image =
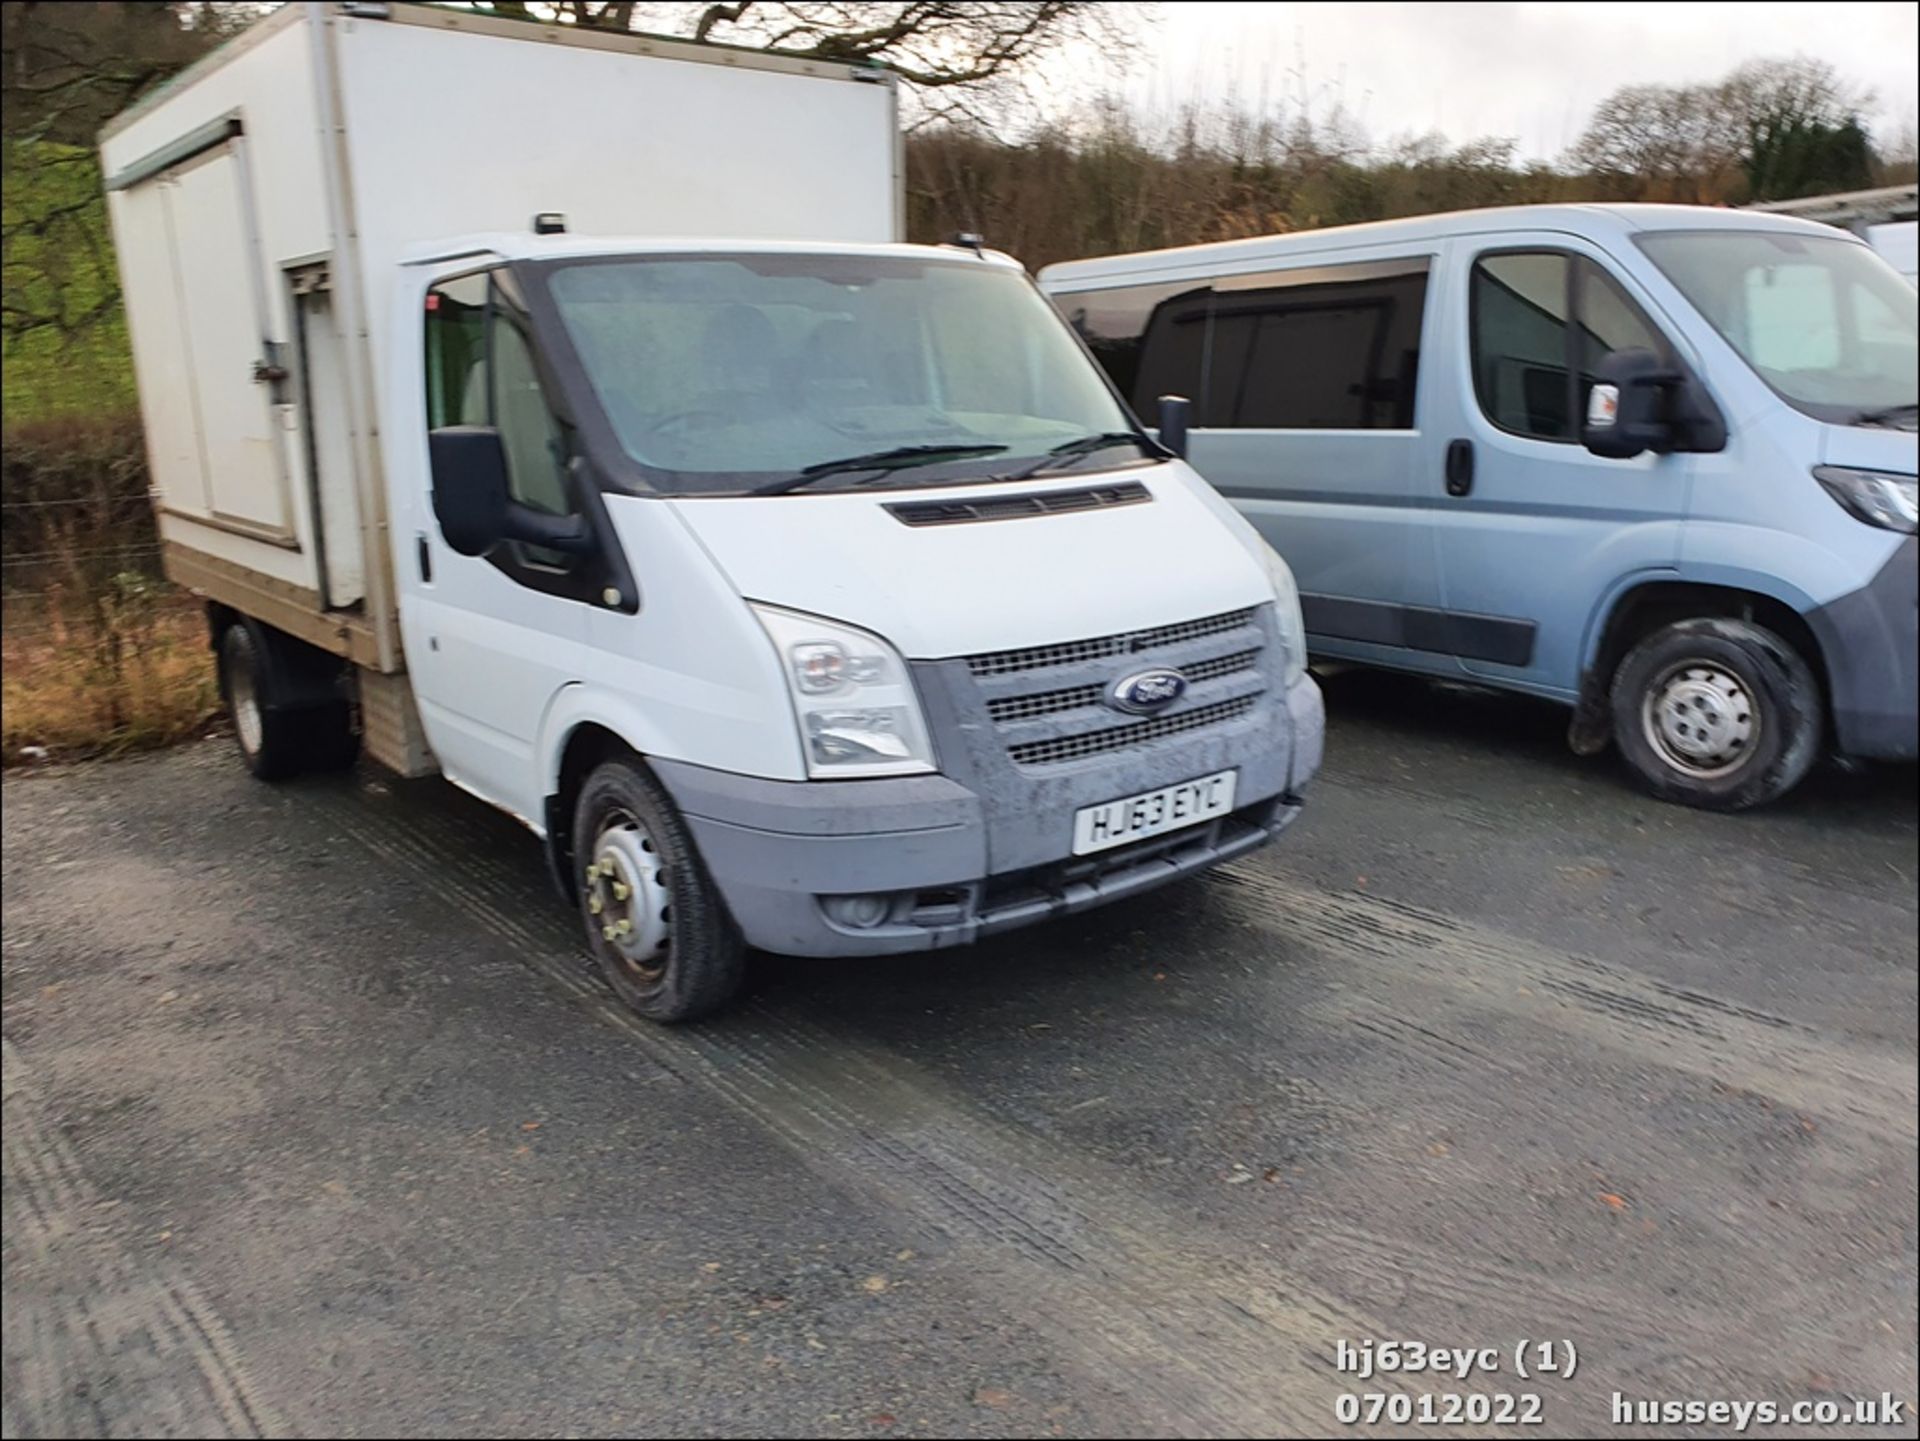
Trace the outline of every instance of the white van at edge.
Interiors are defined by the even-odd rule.
[[[437,771],[536,831],[615,991],[644,1016],[676,1021],[714,1010],[737,989],[745,945],[795,956],[873,955],[952,946],[1147,890],[1257,848],[1293,821],[1322,754],[1322,714],[1288,568],[1230,506],[1136,421],[1019,264],[979,248],[903,246],[894,79],[883,71],[409,6],[286,6],[109,126],[102,148],[169,575],[203,594],[242,753],[268,779],[366,753],[408,775]],[[624,239],[569,235],[561,210]]]

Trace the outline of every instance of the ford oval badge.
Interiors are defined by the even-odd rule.
[[[1106,701],[1112,708],[1131,714],[1144,715],[1158,711],[1178,700],[1186,691],[1188,684],[1186,677],[1180,671],[1170,668],[1157,668],[1128,675],[1114,682],[1107,692]]]

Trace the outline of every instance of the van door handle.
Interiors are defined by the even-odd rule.
[[[423,584],[431,584],[433,579],[431,553],[428,537],[424,532],[416,532],[416,559],[420,579]]]
[[[1450,442],[1447,449],[1445,463],[1445,489],[1450,496],[1459,497],[1468,495],[1472,489],[1474,470],[1474,454],[1472,441],[1462,438]]]

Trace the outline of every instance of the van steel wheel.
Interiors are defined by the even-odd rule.
[[[639,762],[622,759],[605,762],[587,777],[574,812],[574,854],[581,869],[580,902],[588,943],[614,991],[630,1008],[656,1021],[678,1022],[711,1013],[732,998],[744,978],[744,946],[671,800]]]
[[[299,770],[296,717],[275,707],[264,662],[251,630],[241,622],[228,627],[221,639],[218,678],[234,724],[235,736],[244,761],[255,777],[266,780],[284,779]]]
[[[218,659],[219,680],[243,759],[256,777],[267,780],[283,779],[304,771],[340,769],[351,764],[358,754],[358,739],[353,730],[351,706],[343,699],[290,707],[275,693],[272,669],[266,664],[261,633],[245,620],[231,624],[221,636]]]
[[[1805,660],[1778,634],[1746,621],[1702,617],[1669,625],[1640,641],[1616,670],[1611,697],[1615,737],[1625,758],[1655,796],[1705,808],[1735,811],[1775,799],[1800,782],[1818,754],[1822,712],[1819,687]]]
[[[1665,763],[1694,778],[1706,781],[1735,771],[1750,757],[1763,725],[1760,708],[1732,670],[1709,662],[1684,660],[1667,667],[1643,691],[1642,722],[1645,738]]]

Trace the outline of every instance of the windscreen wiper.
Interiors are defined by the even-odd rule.
[[[1138,432],[1128,431],[1110,431],[1076,438],[1054,447],[1036,461],[1026,467],[995,479],[1006,481],[1025,480],[1045,470],[1052,469],[1102,450],[1125,444],[1137,445],[1152,455],[1161,454],[1152,442]]]
[[[886,472],[933,463],[946,459],[962,459],[999,453],[1007,448],[1003,443],[979,444],[928,444],[906,445],[808,465],[794,475],[753,488],[750,494],[781,494],[802,488],[824,478],[843,473],[864,470]]]
[[[1906,402],[1882,408],[1858,412],[1851,419],[1850,423],[1858,425],[1884,425],[1903,416],[1920,414],[1920,403]]]

